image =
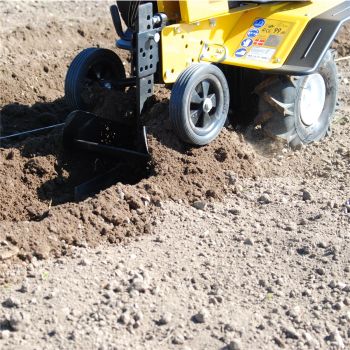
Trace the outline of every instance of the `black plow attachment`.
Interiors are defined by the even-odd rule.
[[[130,78],[126,74],[123,60],[112,50],[94,47],[83,50],[73,60],[68,70],[65,82],[65,97],[67,102],[75,111],[68,116],[64,127],[63,140],[65,148],[69,151],[74,148],[101,154],[110,158],[112,164],[124,164],[126,168],[131,162],[137,172],[142,168],[146,169],[150,156],[148,151],[145,127],[142,124],[142,115],[146,108],[146,101],[154,95],[154,84],[158,77],[158,68],[160,64],[160,35],[162,28],[166,25],[167,19],[165,15],[160,15],[153,18],[153,3],[146,3],[138,6],[133,22],[126,32],[122,31],[121,20],[117,6],[113,5],[111,9],[112,18],[120,39],[116,41],[116,46],[120,49],[128,51],[131,57],[130,62]],[[76,187],[75,193],[77,200],[97,192],[104,187],[117,182],[116,175],[119,171],[110,168],[106,173]],[[117,106],[116,111],[112,109]],[[117,158],[117,162],[112,161]]]
[[[78,110],[70,113],[67,118],[63,131],[63,144],[66,150],[78,149],[106,157],[114,161],[124,161],[128,163],[133,163],[140,167],[146,167],[150,157],[148,150],[146,134],[146,128],[143,126],[138,127],[120,124],[119,122],[101,118],[92,113]],[[76,201],[80,201],[88,196],[97,192],[116,183],[120,175],[120,166],[117,166],[75,187],[74,195]]]

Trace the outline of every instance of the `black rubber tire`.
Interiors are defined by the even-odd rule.
[[[222,129],[226,121],[230,103],[229,88],[224,74],[218,67],[212,64],[193,64],[182,72],[175,83],[172,90],[169,106],[169,111],[170,117],[174,130],[180,139],[187,143],[200,146],[208,144],[216,138]],[[214,91],[210,96],[215,95],[215,103],[214,112],[211,116],[208,111],[210,123],[208,127],[204,127],[204,115],[203,118],[203,127],[196,126],[193,122],[190,111],[192,95],[197,87],[204,82],[209,82],[208,95],[210,90]],[[202,88],[203,98],[204,101],[204,88]],[[198,122],[201,117],[196,121]]]
[[[137,1],[133,0],[133,1],[118,0],[117,3],[119,11],[123,20],[127,27],[133,30],[135,30],[138,12],[138,7],[143,4],[150,2],[152,2],[153,6],[153,13],[157,13],[157,1]]]
[[[125,78],[125,70],[122,62],[116,53],[110,50],[102,48],[87,48],[80,52],[73,60],[67,72],[65,83],[65,98],[68,105],[74,110],[78,109],[90,111],[92,106],[83,101],[82,94],[84,90],[84,84],[92,68],[97,65],[103,66],[108,74],[109,81],[117,81]]]
[[[289,77],[285,76],[271,77],[264,81],[256,88],[256,92],[259,96],[259,113],[255,120],[255,124],[261,125],[263,130],[268,136],[285,140],[290,146],[294,148],[314,142],[318,141],[330,133],[331,124],[336,106],[338,93],[338,89],[337,68],[331,51],[329,49],[316,72],[323,77],[326,87],[326,100],[321,114],[319,118],[315,123],[308,125],[303,123],[300,112],[300,107],[301,93],[307,76],[298,77],[294,76]]]
[[[67,150],[71,150],[74,145],[74,140],[79,136],[79,132],[84,124],[85,124],[97,116],[93,114],[89,113],[78,110],[72,112],[67,116],[63,130],[62,135],[62,141],[63,147]]]

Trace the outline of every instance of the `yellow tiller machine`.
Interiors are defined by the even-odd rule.
[[[330,46],[341,25],[350,18],[350,2],[337,0],[327,1],[254,1],[188,0],[184,1],[119,1],[111,7],[113,23],[119,36],[115,46],[130,52],[131,74],[127,77],[121,60],[114,51],[101,48],[89,48],[82,51],[73,61],[68,71],[65,84],[66,99],[75,111],[67,119],[64,131],[64,144],[68,147],[76,146],[82,148],[140,160],[148,160],[147,140],[141,116],[147,99],[153,95],[154,83],[164,84],[171,89],[169,112],[174,131],[184,142],[194,145],[204,145],[216,138],[229,118],[234,123],[255,123],[271,136],[283,139],[293,147],[319,140],[329,132],[337,100],[337,69]],[[129,120],[121,123],[117,115],[113,120],[98,117],[91,113],[94,99],[86,100],[97,87],[106,94],[117,89],[122,104],[124,91],[133,91],[135,95],[135,105],[132,113],[125,114]],[[106,130],[112,131],[113,137],[102,137]]]

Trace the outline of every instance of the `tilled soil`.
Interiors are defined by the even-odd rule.
[[[152,160],[146,168],[119,162],[120,175],[115,185],[80,202],[74,202],[74,186],[115,165],[113,161],[79,152],[62,150],[61,129],[1,144],[0,151],[0,275],[2,285],[27,274],[32,299],[55,300],[41,303],[37,314],[27,293],[17,295],[26,306],[5,306],[1,312],[0,329],[6,347],[36,348],[30,339],[41,337],[53,347],[94,348],[130,348],[134,336],[139,347],[152,349],[185,346],[195,349],[216,348],[238,349],[242,342],[245,349],[272,348],[347,348],[350,336],[348,325],[348,249],[350,181],[349,114],[350,63],[346,60],[339,62],[340,97],[332,136],[321,142],[296,151],[265,138],[257,128],[238,133],[229,127],[210,145],[199,148],[187,147],[172,132],[168,117],[168,90],[158,86],[153,103],[144,117],[148,128],[148,141]],[[115,36],[108,13],[108,2],[21,2],[0,1],[0,83],[1,135],[62,122],[70,111],[63,99],[63,83],[68,64],[83,47],[96,46],[113,48]],[[115,297],[106,285],[113,282],[113,270],[103,268],[121,257],[128,266],[128,248],[115,248],[115,243],[130,243],[135,264],[117,273],[122,295],[116,309],[110,313]],[[50,304],[57,311],[61,296],[56,300],[57,290],[62,290],[62,300],[69,300],[68,310],[56,319],[48,320],[43,316]],[[349,54],[349,27],[345,27],[333,45],[341,56]],[[145,279],[144,269],[153,275],[154,283],[140,290],[132,285],[134,276]],[[158,316],[167,308],[177,321],[160,330]],[[31,313],[34,320],[28,342],[22,342],[27,315]],[[73,254],[80,261],[62,259],[47,266],[39,260]],[[70,271],[66,287],[60,287],[66,276],[58,272],[62,265]],[[101,248],[89,253],[85,247],[98,247],[102,245],[107,251],[100,263]],[[206,320],[203,324],[193,317],[204,307]],[[141,303],[146,320],[142,323],[134,303]],[[88,282],[90,274],[101,275],[93,288]],[[58,277],[45,287],[46,271]],[[112,333],[115,327],[124,340],[116,343]],[[84,307],[74,308],[75,299],[87,300]],[[84,289],[74,292],[73,284],[87,282]],[[163,247],[147,256],[155,242]],[[158,239],[139,237],[156,231]],[[127,68],[128,55],[118,52]],[[218,288],[225,290],[224,297],[211,291]],[[152,290],[158,285],[165,289],[159,295]],[[42,283],[43,291],[35,291],[33,286]],[[5,296],[11,296],[18,286],[14,285]],[[127,311],[128,322],[119,318]],[[90,333],[86,329],[91,323],[95,325]],[[20,325],[17,330],[11,313]],[[64,325],[62,330],[56,327],[61,321]],[[172,272],[170,266],[180,264]]]
[[[4,143],[1,151],[1,194],[0,215],[1,239],[11,243],[4,248],[6,257],[13,248],[14,256],[29,262],[33,256],[40,257],[57,256],[68,253],[70,246],[85,243],[94,245],[106,240],[113,242],[151,231],[149,216],[168,199],[181,199],[191,203],[200,200],[219,200],[226,194],[231,175],[250,177],[263,173],[264,166],[263,161],[243,137],[229,130],[224,131],[219,139],[204,148],[191,148],[182,144],[173,133],[168,118],[168,90],[159,87],[153,105],[146,114],[150,152],[153,160],[143,172],[127,164],[121,164],[120,172],[120,183],[81,203],[74,203],[73,193],[74,187],[109,167],[103,159],[73,151],[69,152],[62,149],[60,131],[54,131],[47,135],[32,136],[13,142]],[[27,25],[2,34],[4,55],[7,59],[0,69],[4,73],[0,82],[2,90],[7,92],[1,96],[2,133],[6,135],[19,131],[42,127],[64,121],[69,109],[62,99],[63,80],[67,66],[79,49],[97,44],[111,47],[115,35],[111,29],[109,19],[94,18],[87,22],[81,22],[77,19],[64,21],[53,20],[36,27]],[[127,68],[128,55],[118,52]],[[106,108],[95,109],[96,114],[105,114]],[[130,104],[127,96],[120,104]]]

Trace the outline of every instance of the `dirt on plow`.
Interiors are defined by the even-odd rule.
[[[74,187],[111,165],[96,156],[74,151],[64,151],[61,144],[61,128],[45,134],[26,137],[2,144],[0,150],[0,271],[11,260],[31,262],[32,257],[44,258],[69,254],[71,246],[95,246],[104,241],[113,243],[126,241],[133,237],[152,232],[158,210],[166,200],[183,201],[199,207],[213,201],[220,201],[227,193],[236,193],[235,180],[240,177],[249,178],[287,173],[291,169],[281,168],[271,163],[266,155],[256,151],[256,147],[247,141],[246,137],[229,127],[222,132],[219,138],[207,146],[199,148],[185,146],[173,133],[168,116],[168,101],[169,91],[160,86],[156,94],[153,106],[146,113],[149,146],[152,159],[147,168],[141,170],[126,164],[120,164],[120,181],[107,189],[81,202],[74,202]],[[63,100],[63,84],[67,67],[73,58],[82,48],[93,46],[113,48],[115,34],[110,21],[107,7],[85,6],[80,18],[69,18],[70,6],[78,6],[72,2],[65,2],[65,21],[55,20],[12,28],[5,22],[0,37],[2,43],[0,67],[1,76],[0,81],[1,131],[3,135],[62,122],[70,111]],[[345,30],[337,42],[341,54],[350,53]],[[127,66],[128,55],[118,51]]]

